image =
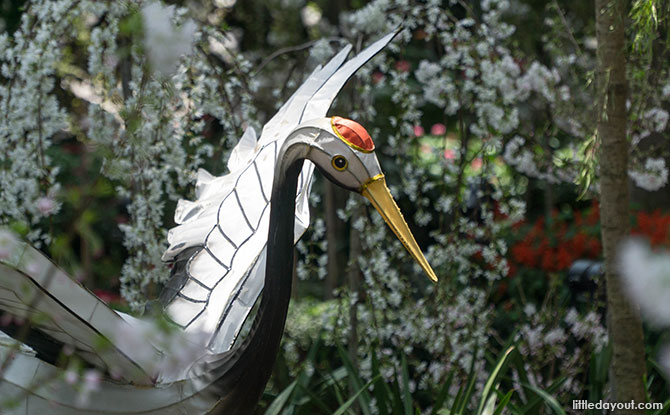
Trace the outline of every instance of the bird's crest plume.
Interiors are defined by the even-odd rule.
[[[359,151],[367,153],[372,152],[375,148],[374,144],[369,134],[365,129],[365,128],[355,121],[337,116],[331,117],[332,128],[336,135],[349,146]]]

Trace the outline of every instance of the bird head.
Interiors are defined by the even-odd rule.
[[[385,178],[375,153],[375,146],[370,136],[365,129],[357,122],[340,117],[332,117],[314,121],[312,126],[318,128],[319,132],[310,144],[310,148],[308,157],[329,180],[342,187],[361,194],[369,200],[411,255],[418,263],[430,279],[436,282],[437,278],[434,272],[419,247],[391,194],[386,184]]]

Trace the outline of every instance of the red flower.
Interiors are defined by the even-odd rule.
[[[507,292],[508,288],[508,287],[507,283],[503,281],[498,285],[497,292],[498,296],[502,296]]]
[[[631,232],[633,235],[637,235],[645,237],[649,240],[651,245],[655,247],[661,245],[666,245],[670,243],[669,235],[670,221],[670,215],[664,215],[658,210],[650,213],[644,212],[638,212],[636,215],[636,225]]]
[[[483,259],[482,251],[483,250],[479,249],[472,255],[472,260],[477,261],[482,261]]]
[[[589,254],[592,257],[599,257],[601,253],[601,248],[602,250],[601,244],[598,238],[592,237],[588,240],[587,246],[587,250]]]
[[[377,84],[383,81],[385,77],[383,73],[378,71],[374,71],[372,75],[372,80],[374,84]]]
[[[411,68],[411,66],[409,62],[405,60],[400,60],[396,62],[395,68],[400,72],[408,72]]]
[[[512,225],[512,238],[513,242],[510,246],[508,276],[514,276],[521,267],[537,269],[547,272],[565,271],[575,261],[580,258],[600,258],[602,254],[602,247],[599,235],[595,233],[599,223],[599,202],[594,200],[590,208],[584,211],[574,211],[572,220],[562,220],[556,209],[551,212],[552,220],[547,223],[543,215],[527,227],[525,221],[520,221]],[[638,211],[633,214],[634,225],[631,230],[631,234],[641,236],[647,239],[653,247],[663,246],[670,247],[670,213],[664,213],[659,210],[651,212]]]
[[[425,133],[425,131],[423,127],[419,125],[415,125],[413,128],[414,135],[417,137],[420,137],[424,135]]]
[[[94,294],[103,301],[108,304],[113,303],[119,303],[121,302],[121,298],[119,294],[110,291],[98,289],[93,291]]]
[[[529,245],[522,243],[513,246],[511,250],[513,258],[517,263],[522,264],[528,267],[534,267],[536,263],[536,256],[534,251]]]
[[[441,136],[445,134],[446,134],[446,127],[444,124],[440,123],[435,123],[431,128],[431,135],[437,136]]]
[[[590,225],[594,225],[598,224],[599,220],[599,205],[598,201],[594,199],[589,213],[586,219],[588,224]]]
[[[556,263],[554,255],[553,249],[549,248],[545,248],[543,252],[541,264],[541,268],[548,272],[557,271]]]
[[[571,255],[566,246],[560,246],[556,252],[556,262],[555,266],[557,270],[563,270],[568,268],[573,262],[575,258]]]
[[[480,170],[483,164],[482,158],[478,157],[471,162],[471,167],[475,170]]]
[[[588,237],[586,234],[580,232],[574,236],[570,242],[574,256],[578,258],[584,255],[586,248],[586,244]]]

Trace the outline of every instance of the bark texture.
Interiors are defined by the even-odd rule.
[[[358,367],[358,346],[359,340],[358,335],[357,306],[359,301],[361,281],[363,277],[358,260],[362,247],[360,235],[358,231],[351,225],[348,272],[347,273],[347,283],[350,293],[357,295],[356,300],[349,305],[349,318],[350,330],[348,338],[348,354],[353,367]],[[360,414],[360,407],[357,401],[352,406],[352,410],[354,414]],[[349,386],[349,393],[354,396],[357,388],[352,381]],[[359,207],[359,214],[363,214]]]
[[[333,294],[333,290],[339,286],[341,277],[344,271],[342,265],[345,263],[346,259],[340,245],[340,241],[344,240],[346,236],[345,230],[346,226],[344,222],[340,220],[337,214],[337,210],[345,205],[341,200],[342,189],[336,186],[328,180],[324,180],[324,187],[325,216],[326,226],[327,252],[328,259],[327,268],[327,273],[324,283],[325,290],[324,295],[326,300],[334,298]]]
[[[595,0],[598,65],[597,69],[598,89],[603,104],[599,113],[598,130],[600,141],[600,205],[602,237],[604,253],[607,291],[608,330],[613,352],[610,368],[610,380],[612,388],[612,400],[618,402],[645,402],[645,392],[643,380],[645,372],[645,360],[642,327],[638,308],[627,301],[623,291],[617,269],[618,248],[629,231],[629,196],[628,159],[629,146],[626,135],[627,125],[627,112],[626,108],[627,90],[624,20],[627,11],[623,0]],[[643,410],[625,410],[625,414],[645,414]]]

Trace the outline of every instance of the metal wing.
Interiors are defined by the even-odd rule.
[[[160,358],[160,352],[147,343],[147,350],[138,350],[113,343],[117,333],[128,325],[136,324],[136,319],[113,310],[93,294],[68,276],[39,251],[25,243],[14,241],[12,245],[11,254],[0,261],[0,330],[20,340],[35,350],[38,358],[51,363],[55,362],[64,346],[72,347],[77,356],[108,373],[118,373],[124,380],[137,384],[153,384],[153,375],[141,364],[146,361],[146,353],[155,354],[155,358]],[[108,347],[100,347],[102,341],[108,343]]]
[[[338,92],[355,71],[388,44],[396,33],[389,33],[342,66],[352,46],[347,46],[322,68],[317,68],[265,126],[257,143],[253,130],[247,130],[234,150],[229,161],[230,173],[217,178],[201,169],[198,173],[195,201],[180,200],[175,213],[175,221],[181,225],[170,230],[168,237],[169,247],[163,256],[164,260],[177,260],[180,264],[171,281],[164,312],[187,332],[192,331],[212,333],[207,346],[214,353],[229,350],[263,287],[271,192],[277,155],[285,139],[301,122],[324,116]],[[308,198],[312,180],[313,165],[307,161],[300,175],[296,200],[296,214],[294,241],[298,240],[309,224]],[[194,253],[185,254],[186,250],[195,247]]]

